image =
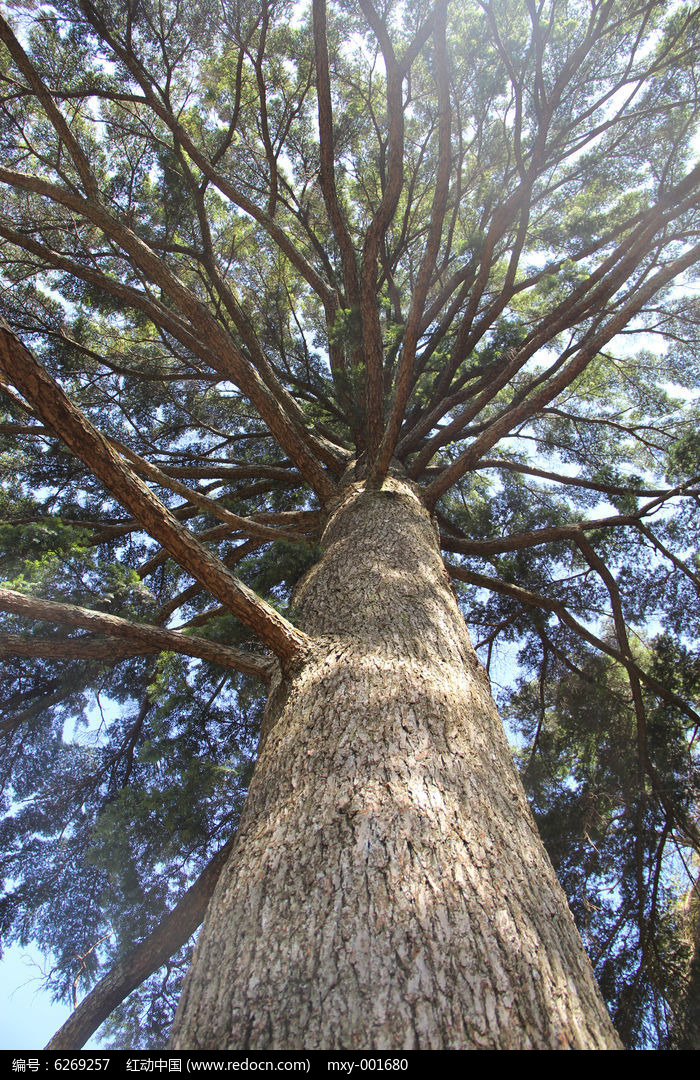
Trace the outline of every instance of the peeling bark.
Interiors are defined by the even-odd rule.
[[[439,553],[436,531],[413,485],[392,475],[378,491],[351,481],[331,508],[322,540],[323,555],[296,590],[296,621],[313,642],[302,666],[272,687],[263,731],[260,756],[233,851],[209,908],[173,1028],[172,1046],[179,1049],[246,1049],[619,1048],[561,889],[539,839],[482,669],[469,640]]]

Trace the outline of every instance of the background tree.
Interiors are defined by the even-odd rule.
[[[346,637],[405,635],[386,672],[416,638],[429,642],[427,609],[452,610],[417,507],[433,512],[459,603],[488,665],[501,644],[518,643],[525,681],[503,705],[522,733],[524,767],[542,830],[624,1038],[631,1045],[664,1043],[686,1009],[676,990],[692,967],[681,903],[696,877],[697,825],[697,414],[698,306],[691,287],[700,253],[696,146],[699,14],[696,5],[637,2],[342,3],[150,2],[58,2],[47,8],[8,3],[0,22],[0,235],[3,251],[0,346],[3,457],[2,720],[6,891],[0,905],[2,936],[53,951],[52,991],[70,1000],[110,969],[55,1045],[76,1045],[136,986],[111,1023],[115,1039],[159,1045],[169,1028],[191,937],[217,878],[250,781],[263,708],[262,683],[274,687],[266,726],[286,711],[324,641],[336,660],[341,612]],[[608,1034],[508,1028],[502,987],[464,1044],[592,1044]],[[355,577],[346,558],[331,596],[327,577],[335,541],[356,552]],[[422,737],[432,728],[404,686],[398,707]],[[395,756],[389,743],[369,747],[357,774],[370,784],[371,762]],[[414,1045],[439,1045],[444,1036],[415,1020]],[[492,770],[495,794],[511,790],[503,756]],[[373,712],[353,683],[346,716]],[[349,802],[348,819],[359,837],[368,810]],[[483,690],[473,690],[476,729],[489,711]],[[284,734],[284,719],[264,741],[268,758]],[[431,661],[447,663],[452,640],[434,645]],[[430,562],[430,589],[409,591]],[[390,851],[389,816],[375,834]],[[464,687],[482,685],[463,659]],[[347,534],[350,507],[364,531]],[[259,768],[257,805],[269,789]]]

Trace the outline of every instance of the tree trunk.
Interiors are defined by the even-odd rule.
[[[332,508],[322,539],[323,556],[297,588],[296,622],[315,642],[303,666],[272,687],[259,757],[233,853],[212,899],[174,1023],[174,1049],[432,1049],[620,1048],[570,914],[534,825],[482,668],[472,648],[438,549],[436,532],[414,486],[392,475],[378,491],[351,481]]]
[[[692,948],[686,984],[684,990],[681,1016],[676,1031],[672,1033],[671,1048],[683,1050],[700,1050],[700,876],[698,876],[690,889],[684,906],[685,910],[684,914],[687,921],[687,931],[692,943]]]

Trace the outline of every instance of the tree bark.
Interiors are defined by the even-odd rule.
[[[414,485],[392,474],[378,491],[351,480],[330,507],[319,561],[297,587],[296,621],[313,643],[301,667],[272,684],[256,770],[233,851],[210,904],[174,1024],[171,1044],[177,1049],[543,1049],[620,1048],[565,900],[536,831],[483,670],[475,656],[439,553],[437,533]]]
[[[700,875],[695,881],[689,892],[685,905],[685,913],[689,934],[692,938],[692,950],[684,994],[683,1013],[677,1030],[672,1033],[671,1049],[700,1050]]]

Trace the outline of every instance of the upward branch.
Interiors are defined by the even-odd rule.
[[[700,244],[696,244],[666,266],[635,291],[631,298],[616,311],[598,331],[589,334],[570,360],[532,393],[526,392],[487,425],[486,429],[425,491],[426,504],[434,507],[436,500],[462,476],[476,466],[480,459],[500,440],[517,426],[536,414],[572,384],[591,362],[600,350],[642,310],[645,303],[669,282],[700,260]],[[512,363],[514,367],[520,363],[517,357]],[[422,463],[426,458],[421,455]]]
[[[313,24],[316,70],[316,80],[319,126],[320,162],[319,181],[330,223],[340,252],[345,291],[348,305],[352,307],[359,304],[359,290],[355,252],[338,196],[335,178],[335,146],[328,50],[326,4],[325,0],[313,0]]]
[[[434,14],[435,64],[438,95],[439,150],[434,194],[427,240],[411,301],[411,306],[404,335],[400,362],[395,382],[394,398],[390,417],[387,423],[374,466],[374,476],[376,480],[385,475],[395,450],[400,428],[413,384],[416,351],[429,287],[437,259],[447,205],[451,165],[451,110],[449,96],[449,78],[446,39],[446,2],[437,3]]]
[[[405,73],[398,64],[386,25],[375,10],[370,0],[359,0],[362,9],[380,44],[387,72],[386,102],[388,123],[387,177],[382,197],[366,232],[362,253],[360,277],[360,307],[365,367],[365,399],[368,447],[372,457],[376,454],[382,437],[383,425],[384,381],[383,346],[377,299],[378,259],[381,244],[396,211],[403,184],[404,116],[402,89]]]

